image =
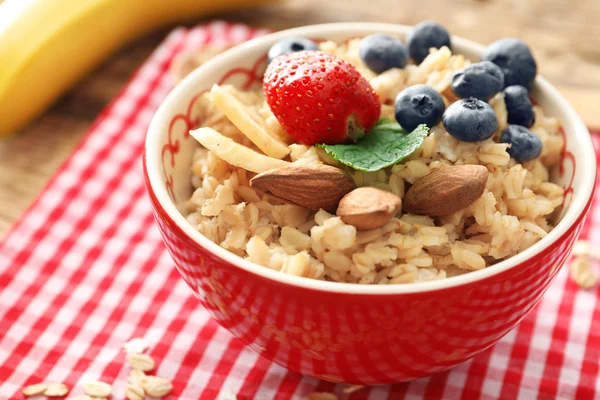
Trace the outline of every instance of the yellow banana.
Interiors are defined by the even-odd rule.
[[[0,3],[0,138],[16,131],[40,113],[76,82],[113,52],[127,42],[155,28],[220,12],[237,9],[271,0],[6,0]]]

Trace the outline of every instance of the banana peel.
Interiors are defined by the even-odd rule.
[[[0,139],[17,131],[42,112],[78,81],[124,44],[154,29],[215,14],[221,12],[237,10],[262,3],[272,2],[272,0],[6,0],[0,3]]]

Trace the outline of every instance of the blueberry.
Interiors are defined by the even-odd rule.
[[[508,123],[511,124],[521,125],[527,127],[531,127],[535,121],[535,114],[533,108],[527,89],[523,86],[513,85],[514,86],[509,86],[504,89],[505,101],[508,117]]]
[[[474,97],[486,101],[502,90],[504,86],[504,77],[501,69],[496,65],[488,61],[483,61],[468,66],[455,72],[452,77],[451,84],[452,91],[458,96],[462,98]]]
[[[520,162],[530,161],[536,158],[541,154],[542,148],[542,142],[535,134],[525,127],[518,125],[510,125],[501,133],[500,142],[512,144],[507,150],[511,157]]]
[[[288,37],[290,38],[285,38],[278,41],[269,49],[268,54],[268,64],[275,58],[282,55],[291,53],[299,51],[310,50],[318,50],[318,46],[316,43],[309,39],[301,37]]]
[[[398,39],[392,36],[383,34],[372,34],[362,39],[359,48],[359,54],[362,60],[367,66],[371,70],[376,73],[380,73],[393,68],[404,68],[409,60],[408,51],[405,45]]]
[[[436,22],[432,21],[423,21],[415,26],[412,31],[408,34],[407,39],[408,48],[410,56],[418,63],[420,63],[427,57],[430,48],[440,48],[444,46],[451,47],[450,40],[450,36],[447,30],[443,26]]]
[[[467,142],[474,142],[486,140],[492,136],[498,128],[498,120],[491,106],[485,102],[475,98],[468,98],[459,100],[448,107],[443,115],[442,121],[445,128],[449,134],[459,140]]]
[[[493,62],[501,68],[504,74],[504,82],[505,86],[518,85],[529,87],[536,75],[537,69],[536,62],[527,44],[518,39],[510,38],[497,41],[489,45],[482,56],[482,60]]]
[[[406,130],[411,131],[421,124],[425,124],[430,127],[437,125],[441,121],[445,106],[442,96],[432,87],[423,84],[419,84],[407,88],[400,92],[396,98],[394,107],[396,120]]]

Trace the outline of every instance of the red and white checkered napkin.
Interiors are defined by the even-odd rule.
[[[128,373],[121,345],[132,337],[144,337],[152,344],[150,355],[159,362],[156,373],[173,381],[172,399],[213,399],[236,394],[238,399],[302,398],[313,391],[341,391],[344,387],[300,376],[259,357],[215,323],[198,303],[173,266],[154,224],[144,185],[140,157],[146,130],[153,114],[172,86],[166,71],[175,53],[187,48],[196,48],[208,43],[225,44],[242,41],[263,33],[243,26],[216,22],[190,30],[179,29],[172,33],[141,68],[110,107],[105,110],[82,143],[0,245],[0,399],[19,398],[22,386],[39,382],[63,382],[72,388],[71,395],[81,394],[84,382],[99,379],[113,384],[114,398],[123,398]],[[568,270],[564,268],[538,307],[521,324],[487,352],[445,373],[404,384],[367,389],[354,393],[351,398],[478,398],[570,398],[591,399],[600,397],[600,304],[596,301],[599,289],[583,291],[568,279]],[[600,195],[582,235],[600,246]]]

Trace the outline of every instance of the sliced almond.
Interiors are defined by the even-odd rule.
[[[353,190],[344,196],[339,203],[336,214],[347,224],[353,225],[360,230],[376,229],[386,224],[400,210],[402,202],[400,197],[390,192],[371,187],[362,187]]]
[[[146,393],[151,396],[157,397],[161,397],[165,396],[170,393],[172,389],[172,385],[170,381],[164,378],[153,376],[148,376],[146,383],[144,387]]]
[[[27,396],[32,396],[43,393],[47,388],[48,386],[44,383],[36,383],[38,384],[34,384],[26,386],[22,391],[23,395],[29,397]]]
[[[112,386],[104,382],[98,381],[92,381],[94,382],[89,382],[83,385],[84,391],[87,395],[95,397],[103,397],[105,398],[110,396],[112,392]]]
[[[342,197],[355,188],[354,181],[346,174],[341,169],[326,165],[302,166],[292,165],[285,167],[261,173],[252,178],[250,182],[251,186],[257,188],[274,197],[285,202],[302,206],[316,211],[320,209],[333,212],[337,207]]]
[[[145,392],[143,388],[135,385],[128,385],[125,390],[125,397],[129,400],[144,400],[145,396]]]
[[[47,387],[43,394],[46,396],[51,397],[60,397],[64,396],[69,392],[69,388],[63,383],[50,383]]]
[[[155,363],[153,359],[149,356],[145,354],[140,354],[132,353],[127,355],[128,362],[133,369],[143,371],[149,371],[154,369]]]
[[[449,215],[468,207],[482,195],[485,189],[488,177],[488,171],[486,167],[479,165],[457,165],[436,170],[421,178],[414,183],[406,193],[403,200],[403,208],[406,212],[419,215],[426,215],[431,217]]]
[[[214,105],[221,110],[230,121],[251,141],[268,156],[281,159],[288,155],[290,151],[287,145],[274,138],[253,119],[248,112],[245,111],[246,107],[234,96],[222,87],[218,85],[213,85],[211,92],[211,100]]]
[[[204,127],[196,130],[190,131],[190,135],[206,148],[217,156],[230,164],[243,169],[254,172],[259,173],[273,169],[284,167],[291,163],[285,161],[260,154],[253,150],[234,141],[211,128]]]

